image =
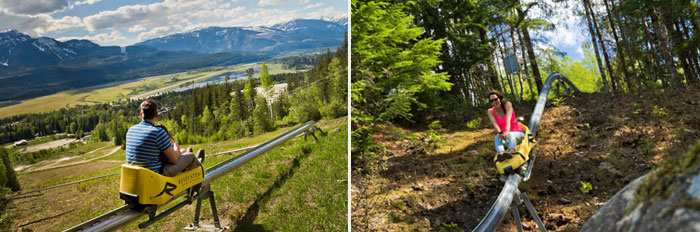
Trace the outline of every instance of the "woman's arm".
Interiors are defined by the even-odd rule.
[[[177,163],[179,159],[179,151],[176,152],[173,146],[170,146],[169,148],[164,151],[163,152],[170,162],[173,164]]]
[[[488,109],[487,111],[487,115],[489,118],[492,124],[498,133],[499,130],[500,131],[501,131],[495,118],[494,117],[491,109]]]

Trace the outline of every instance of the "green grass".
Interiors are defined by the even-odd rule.
[[[347,229],[347,168],[347,126],[337,132],[329,134],[329,138],[325,138],[319,143],[311,143],[308,147],[310,154],[298,157],[300,165],[294,173],[294,177],[289,179],[280,189],[272,193],[260,213],[255,223],[265,225],[265,229],[276,231],[343,231]]]
[[[279,231],[341,231],[347,229],[347,120],[331,120],[331,127],[342,127],[341,131],[320,138],[318,145],[311,139],[306,143],[302,137],[292,139],[277,147],[213,182],[211,186],[214,193],[222,224],[239,229],[252,228]],[[73,208],[77,210],[55,219],[29,226],[28,229],[55,231],[62,230],[123,205],[123,201],[118,198],[119,176],[118,175],[47,191],[30,201],[18,202],[12,213],[19,218],[15,222],[20,224],[58,214]],[[114,167],[90,171],[76,177],[62,177],[58,173],[51,179],[31,185],[31,189],[39,188],[119,172],[120,163],[113,160],[124,160],[124,152],[120,151],[90,164],[95,165],[99,163],[114,163]],[[179,230],[193,221],[194,204],[187,206],[146,229],[146,231],[170,231]],[[238,147],[242,147],[266,141],[292,128],[281,129],[252,138],[198,145],[207,149],[212,153]],[[213,224],[209,203],[205,201],[202,205],[202,224]],[[209,156],[204,164],[207,168],[235,156],[233,155]],[[137,230],[137,222],[121,229],[127,231]],[[51,170],[59,173],[70,168]],[[59,202],[66,202],[66,204],[54,204]],[[146,216],[138,221],[143,222]],[[23,186],[26,190],[30,186]]]

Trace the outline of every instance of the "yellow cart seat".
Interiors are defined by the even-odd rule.
[[[531,150],[534,146],[536,142],[533,137],[528,127],[523,124],[518,122],[525,135],[525,136],[519,145],[516,146],[516,151],[521,154],[513,154],[513,158],[505,160],[499,163],[497,160],[498,153],[494,157],[494,161],[499,174],[509,174],[511,173],[521,166],[521,165],[529,160],[529,155]]]
[[[190,170],[181,173],[173,177],[164,176],[154,172],[146,168],[124,164],[121,166],[120,192],[120,198],[125,200],[128,203],[137,203],[143,205],[158,205],[163,204],[181,192],[189,188],[202,182],[204,174],[205,173],[203,167]]]

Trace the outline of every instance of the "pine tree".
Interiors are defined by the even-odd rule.
[[[6,150],[4,148],[0,148],[0,157],[2,160],[3,164],[5,168],[5,177],[7,181],[6,185],[4,186],[9,188],[13,191],[19,191],[21,188],[16,174],[14,170],[8,154]]]

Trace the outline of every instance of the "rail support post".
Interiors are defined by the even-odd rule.
[[[193,223],[182,229],[194,231],[196,230],[213,231],[223,231],[228,229],[228,227],[222,227],[219,220],[218,213],[215,203],[214,193],[207,187],[207,189],[202,191],[205,195],[198,197],[195,211],[195,215]],[[199,221],[202,201],[205,197],[209,199],[212,212],[212,215],[214,219],[214,226],[208,225],[199,225]]]
[[[541,219],[538,215],[533,205],[525,193],[521,193],[520,195],[520,199],[522,200],[533,219],[536,223],[538,227],[541,232],[545,232],[547,231]]]

